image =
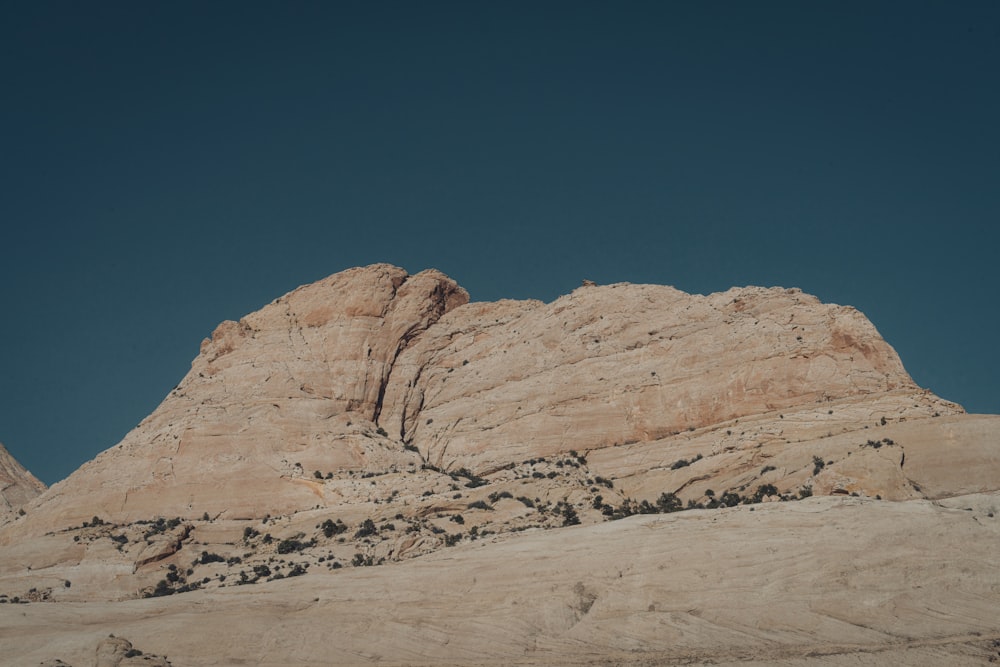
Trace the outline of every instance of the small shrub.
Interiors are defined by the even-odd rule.
[[[374,523],[371,519],[366,519],[353,537],[357,538],[361,538],[373,535],[377,533],[377,529]]]
[[[476,488],[488,484],[488,481],[469,471],[468,469],[463,468],[451,475],[452,477],[461,476],[467,478],[469,481],[464,486],[467,488]]]
[[[493,510],[493,507],[482,500],[477,500],[468,504],[468,509],[480,509],[489,511]]]
[[[367,557],[360,553],[356,553],[352,560],[352,565],[356,567],[365,566],[373,566],[373,558],[369,556]]]
[[[758,487],[753,497],[754,502],[760,503],[764,497],[780,495],[779,494],[778,490],[774,484],[766,484],[758,486]]]
[[[210,553],[206,551],[202,551],[200,558],[195,562],[202,564],[206,564],[214,562],[226,562],[225,558],[215,553]]]
[[[561,512],[563,519],[562,526],[580,525],[580,520],[576,511],[572,505],[564,504]]]
[[[284,539],[277,545],[277,553],[282,554],[286,554],[302,550],[309,545],[296,539]]]
[[[169,582],[165,579],[161,579],[152,592],[147,594],[146,597],[160,597],[174,594],[174,591],[171,587]]]
[[[814,456],[813,459],[814,468],[813,471],[813,475],[817,475],[826,465],[823,459],[818,456]]]
[[[326,519],[321,525],[325,538],[330,538],[336,535],[347,531],[347,526],[343,524],[339,518],[336,523],[329,519]]]
[[[737,505],[742,501],[742,497],[737,493],[729,491],[725,491],[719,500],[720,505],[728,507],[733,507]]]
[[[682,503],[675,493],[670,492],[666,492],[661,494],[661,495],[656,502],[656,506],[660,512],[669,513],[679,511],[682,509]]]

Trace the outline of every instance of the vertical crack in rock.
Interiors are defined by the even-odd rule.
[[[383,409],[386,392],[392,377],[393,370],[400,355],[413,341],[432,326],[453,307],[467,302],[467,296],[456,301],[453,297],[457,294],[465,292],[456,283],[446,282],[437,278],[425,298],[426,305],[423,310],[399,337],[391,358],[386,360],[379,386],[371,420],[377,425]],[[384,321],[388,322],[392,317],[399,299],[402,283],[393,291],[393,296],[383,315]],[[405,430],[405,416],[400,435],[404,438]],[[418,378],[422,369],[418,369],[417,378]],[[411,278],[419,278],[420,274]],[[410,284],[417,283],[414,279]]]
[[[390,381],[392,371],[399,356],[409,343],[428,327],[419,328],[419,325],[415,325],[404,334],[397,345],[391,360],[387,362],[385,367],[379,387],[373,413],[372,421],[377,425],[382,411],[386,390]],[[434,322],[430,322],[428,326]]]
[[[400,439],[405,443],[409,444],[413,437],[413,432],[415,428],[407,435],[407,427],[408,419],[412,419],[416,425],[416,420],[422,409],[424,404],[424,395],[423,390],[419,388],[419,385],[423,371],[426,366],[426,363],[419,364],[413,377],[408,384],[407,390],[404,394],[401,407],[400,428]],[[409,405],[411,401],[411,391],[417,393],[416,403],[416,407],[412,414],[409,413]]]

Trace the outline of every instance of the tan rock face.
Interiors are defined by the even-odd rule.
[[[64,527],[96,515],[138,519],[154,516],[217,514],[260,516],[313,506],[317,489],[302,479],[305,471],[388,467],[403,449],[387,452],[388,440],[377,434],[375,424],[392,367],[401,350],[446,312],[468,301],[467,293],[438,271],[425,271],[411,277],[396,267],[378,265],[344,272],[292,292],[238,322],[223,322],[203,344],[190,372],[157,409],[119,444],[98,456],[66,480],[55,485],[46,505],[50,528]],[[79,497],[89,498],[86,507],[80,507]]]
[[[370,491],[341,479],[344,473],[412,472],[424,464],[446,472],[466,469],[483,475],[533,458],[587,452],[595,474],[631,480],[631,490],[653,492],[655,483],[638,481],[686,456],[720,456],[702,487],[732,472],[732,465],[756,466],[754,447],[792,444],[875,423],[961,413],[961,409],[915,387],[895,353],[863,315],[851,308],[825,304],[797,290],[742,288],[707,296],[689,295],[669,287],[650,285],[586,286],[549,304],[533,301],[469,303],[466,291],[433,269],[410,276],[398,267],[377,265],[345,271],[292,292],[236,322],[223,322],[204,343],[188,374],[156,410],[122,441],[49,490],[18,531],[58,530],[97,516],[122,523],[159,516],[247,518],[371,500]],[[791,468],[788,488],[808,481]],[[809,467],[798,455],[793,466]]]
[[[46,488],[44,484],[36,478],[15,460],[0,443],[0,525],[18,515],[19,511],[31,500],[43,492]]]
[[[700,429],[750,415],[811,407],[818,403],[869,402],[893,393],[911,394],[919,391],[890,347],[862,314],[851,308],[823,304],[797,290],[745,288],[705,297],[685,294],[669,287],[625,284],[582,288],[549,304],[528,303],[473,304],[453,311],[402,353],[387,394],[383,423],[388,431],[415,445],[436,465],[485,469],[523,458],[657,440],[691,429]]]
[[[357,664],[358,660],[399,664],[600,664],[633,662],[640,650],[650,662],[733,661],[792,664],[855,659],[858,652],[884,657],[884,664],[958,664],[956,656],[986,657],[998,635],[985,624],[999,612],[995,549],[1000,483],[999,416],[972,415],[914,385],[894,352],[862,314],[791,290],[747,287],[701,297],[654,285],[588,285],[553,302],[469,303],[466,291],[435,270],[410,276],[393,266],[352,269],[296,290],[236,322],[223,322],[205,342],[185,379],[129,436],[26,505],[26,516],[0,517],[0,628],[0,652],[24,663],[69,659],[77,665],[104,659],[132,665],[126,641],[95,643],[121,630],[153,652],[183,656],[183,664]],[[335,615],[339,634],[334,652],[322,639]],[[236,613],[242,634],[226,633]],[[927,535],[941,541],[927,557]],[[915,654],[897,640],[913,636]]]

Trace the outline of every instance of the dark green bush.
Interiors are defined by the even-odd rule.
[[[656,502],[656,505],[660,512],[669,513],[680,511],[682,508],[682,501],[672,492],[665,492],[660,495]]]
[[[339,518],[336,523],[330,519],[326,519],[321,525],[325,538],[330,538],[336,535],[347,531],[347,526],[343,524]]]
[[[482,500],[477,500],[468,504],[468,508],[472,509],[493,510],[493,507]]]
[[[813,461],[814,467],[813,471],[813,475],[818,474],[826,465],[823,459],[817,456],[813,456]]]
[[[358,538],[368,537],[377,533],[377,529],[374,523],[371,519],[366,519],[353,537]]]
[[[302,542],[296,539],[284,539],[277,545],[277,553],[282,554],[286,554],[302,550],[310,545],[310,544]]]
[[[215,553],[210,553],[206,551],[202,551],[200,558],[196,562],[202,564],[206,564],[214,562],[225,562],[225,558]]]

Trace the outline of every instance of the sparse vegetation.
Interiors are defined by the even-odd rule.
[[[813,471],[813,475],[817,475],[824,468],[826,464],[822,458],[818,456],[813,456],[813,464],[814,466]]]
[[[276,549],[278,554],[286,554],[300,551],[313,545],[313,542],[302,542],[297,539],[285,539],[280,541]]]
[[[377,529],[374,523],[371,519],[365,519],[360,528],[356,532],[354,536],[356,538],[362,538],[377,534]]]
[[[691,464],[700,460],[703,458],[701,454],[699,454],[691,460],[684,459],[680,459],[674,462],[670,467],[673,470],[679,469],[691,465]]]
[[[195,561],[196,564],[206,564],[214,562],[226,562],[226,559],[220,555],[215,553],[210,553],[206,551],[202,551],[201,556],[197,559]]]
[[[490,511],[494,509],[493,507],[482,500],[477,500],[468,504],[468,509],[480,509]]]
[[[321,524],[321,528],[325,537],[330,538],[334,536],[346,532],[348,529],[339,518],[335,523],[332,519],[327,519]]]

